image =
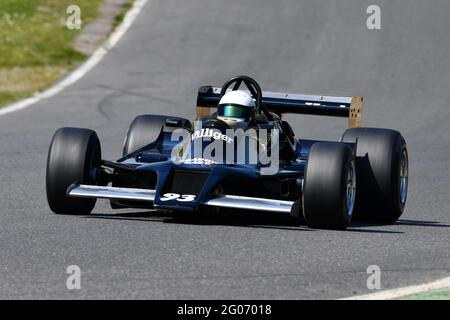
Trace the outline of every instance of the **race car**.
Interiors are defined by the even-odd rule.
[[[177,116],[155,115],[139,115],[132,122],[126,134],[122,157],[116,161],[102,160],[100,143],[96,133],[89,129],[65,127],[57,130],[51,142],[48,155],[46,177],[46,190],[49,207],[55,214],[90,214],[98,198],[109,199],[112,208],[143,208],[190,213],[215,212],[232,210],[268,212],[285,215],[300,223],[312,228],[345,230],[353,219],[378,223],[393,223],[400,217],[406,204],[408,185],[408,153],[405,140],[397,130],[361,127],[363,97],[345,97],[317,96],[276,92],[263,92],[255,80],[247,76],[237,76],[227,80],[222,87],[200,86],[197,98],[197,116],[194,122]],[[287,113],[348,118],[349,127],[338,141],[307,140],[296,137],[292,128],[282,117]]]

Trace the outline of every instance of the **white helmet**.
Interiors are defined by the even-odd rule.
[[[223,96],[220,100],[218,105],[217,118],[225,122],[231,126],[238,126],[247,125],[254,113],[255,108],[256,108],[254,99],[247,93],[243,91],[230,91]]]

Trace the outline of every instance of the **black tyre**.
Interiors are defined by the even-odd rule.
[[[303,213],[307,226],[315,228],[332,229],[344,229],[351,223],[355,200],[356,188],[356,173],[354,156],[350,147],[344,144],[329,142],[319,142],[312,145],[310,151],[306,169],[303,187]]]
[[[393,223],[400,217],[404,209],[407,197],[408,183],[408,154],[405,141],[401,134],[397,131],[388,129],[370,128],[355,128],[346,130],[341,140],[345,142],[357,142],[357,192],[355,208],[355,219],[362,221],[381,223]]]
[[[101,154],[100,143],[97,134],[93,131],[88,129],[72,128],[62,128],[57,130],[53,137],[48,153],[46,179],[46,189],[48,204],[53,212],[59,214],[89,214],[95,206],[96,199],[92,199],[70,198],[66,196],[66,192],[69,186],[76,182],[82,184],[96,184],[100,166]]]
[[[164,129],[167,119],[178,121],[182,124],[190,127],[190,122],[186,119],[175,117],[160,115],[141,115],[136,117],[130,125],[125,138],[123,150],[123,157],[147,145],[156,141]]]

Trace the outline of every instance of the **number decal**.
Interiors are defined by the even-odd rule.
[[[196,196],[195,195],[191,195],[187,194],[189,195],[181,195],[181,198],[178,198],[177,201],[186,202],[190,202],[195,200]]]
[[[160,199],[161,201],[165,201],[176,200],[182,202],[190,202],[195,200],[196,196],[187,194],[186,195],[182,195],[175,193],[165,193]]]
[[[176,199],[180,197],[180,195],[175,193],[166,193],[159,199],[162,201],[167,201]]]

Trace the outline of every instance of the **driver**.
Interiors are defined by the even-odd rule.
[[[220,100],[218,105],[217,118],[227,123],[230,127],[237,128],[246,128],[251,121],[254,116],[256,107],[255,102],[251,95],[243,91],[237,91],[231,91],[225,94]]]

